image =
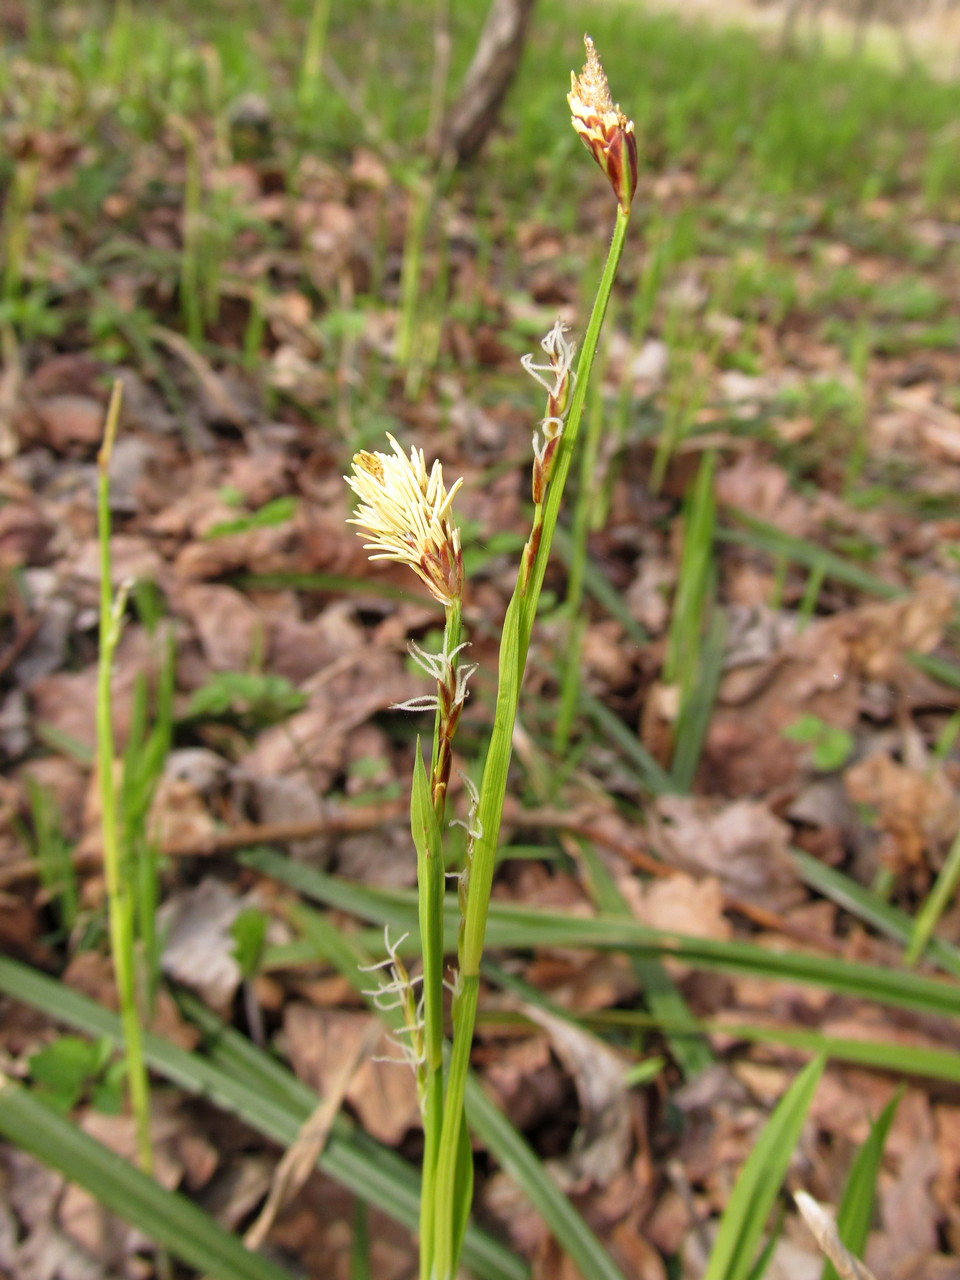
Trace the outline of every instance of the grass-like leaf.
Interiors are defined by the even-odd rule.
[[[746,545],[768,553],[775,557],[783,557],[808,568],[820,571],[824,577],[881,598],[887,599],[902,595],[904,590],[814,542],[791,535],[743,511],[730,508],[728,512],[743,527],[739,529],[722,528],[717,531],[717,539],[736,545]]]
[[[207,1056],[185,1051],[148,1032],[144,1039],[145,1056],[151,1068],[190,1094],[204,1096],[279,1145],[288,1147],[319,1102],[317,1095],[267,1055],[204,1009],[196,1020],[210,1040]],[[360,1131],[341,1115],[337,1117],[318,1166],[337,1182],[409,1229],[416,1230],[419,1212],[419,1177],[407,1162]],[[23,964],[0,956],[0,992],[43,1011],[47,1017],[90,1035],[108,1038],[115,1046],[121,1042],[118,1017],[97,1003]],[[510,1251],[487,1234],[471,1226],[465,1240],[464,1261],[482,1280],[527,1280],[527,1268]]]
[[[943,867],[930,893],[917,912],[905,956],[905,963],[913,965],[920,958],[941,916],[953,897],[960,880],[960,833],[954,839]]]
[[[642,985],[644,1000],[653,1013],[680,1028],[679,1034],[667,1033],[672,1054],[686,1077],[693,1077],[713,1063],[713,1055],[705,1039],[686,1030],[693,1021],[685,1000],[663,965],[656,959],[633,957],[633,969]],[[600,857],[588,842],[579,842],[587,871],[589,887],[594,900],[601,910],[613,915],[629,917],[629,908],[613,878]]]
[[[92,1194],[104,1206],[144,1232],[153,1241],[195,1269],[218,1280],[291,1280],[289,1273],[260,1256],[247,1250],[240,1240],[224,1231],[214,1220],[182,1196],[169,1191],[80,1129],[77,1125],[12,1081],[0,1076],[0,1134]]]
[[[577,1211],[552,1179],[528,1144],[487,1096],[473,1076],[468,1073],[465,1090],[465,1106],[470,1128],[510,1175],[538,1211],[557,1240],[583,1274],[594,1280],[623,1280],[623,1276]],[[308,935],[316,954],[322,955],[356,986],[370,976],[359,974],[358,965],[369,962],[369,957],[362,952],[355,937],[348,937],[334,928],[326,918],[299,905],[294,915]],[[380,1008],[379,1013],[388,1026],[395,1015]]]
[[[725,1211],[705,1275],[703,1280],[747,1280],[753,1267],[762,1235],[792,1155],[824,1066],[824,1060],[818,1057],[802,1070],[778,1104],[743,1167]]]
[[[794,863],[806,884],[887,936],[905,944],[913,937],[915,922],[911,917],[869,889],[860,885],[849,877],[801,851],[794,849],[791,853]],[[924,957],[952,976],[960,979],[960,950],[954,945],[937,938],[929,938],[925,946]]]
[[[670,957],[696,967],[749,975],[770,980],[797,982],[840,993],[924,1012],[955,1017],[960,1015],[960,987],[952,983],[911,972],[852,962],[838,963],[835,957],[769,949],[749,942],[702,939],[648,928],[633,921],[606,915],[585,919],[497,902],[491,905],[487,929],[488,948],[565,946],[621,951],[629,955]],[[242,862],[293,887],[304,896],[347,911],[400,932],[410,932],[407,948],[417,948],[417,907],[414,893],[376,889],[347,882],[263,850],[240,855]],[[446,906],[446,946],[454,949],[458,919],[454,903]]]
[[[887,1136],[903,1092],[898,1091],[871,1126],[870,1134],[852,1163],[837,1216],[838,1235],[846,1248],[856,1257],[863,1257],[874,1208],[877,1178]],[[835,1268],[829,1260],[824,1267],[821,1280],[841,1280]]]

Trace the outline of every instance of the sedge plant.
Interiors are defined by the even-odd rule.
[[[472,1200],[473,1169],[464,1105],[480,988],[480,969],[518,702],[535,616],[603,322],[626,236],[639,169],[634,128],[613,102],[606,77],[592,42],[587,36],[584,71],[571,77],[570,105],[573,126],[607,177],[618,201],[613,236],[576,370],[573,347],[559,321],[542,341],[543,361],[527,355],[522,364],[546,391],[546,411],[533,436],[532,495],[535,512],[502,629],[495,715],[479,788],[472,794],[463,871],[456,876],[460,917],[457,964],[449,980],[444,967],[443,924],[445,890],[444,823],[454,737],[473,667],[462,662],[463,555],[451,507],[462,480],[447,488],[438,461],[428,472],[423,452],[415,448],[407,455],[391,436],[392,453],[358,452],[348,482],[361,501],[352,519],[369,538],[370,557],[408,564],[445,608],[444,644],[439,655],[412,648],[414,658],[436,682],[436,693],[401,705],[410,710],[434,710],[435,722],[429,772],[418,748],[411,795],[411,829],[417,856],[422,973],[414,979],[392,956],[380,997],[404,1012],[400,1049],[416,1073],[424,1131],[424,1151],[420,1219],[420,1280],[454,1280]],[[445,988],[452,993],[452,1041],[447,1044],[444,1025]]]
[[[119,421],[122,384],[116,382],[111,396],[102,445],[97,458],[97,497],[100,558],[100,619],[98,676],[96,710],[98,776],[100,796],[104,872],[107,890],[110,940],[122,1027],[129,1094],[135,1125],[138,1161],[144,1173],[153,1174],[153,1154],[150,1127],[150,1096],[137,989],[136,938],[136,901],[124,849],[114,770],[116,756],[112,720],[112,671],[121,631],[126,592],[113,593],[111,575],[109,481],[109,467]]]

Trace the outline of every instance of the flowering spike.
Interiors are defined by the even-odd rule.
[[[569,404],[570,390],[576,378],[572,368],[576,347],[564,337],[566,329],[559,318],[540,344],[548,359],[546,364],[537,364],[532,353],[521,357],[521,365],[548,393],[547,412],[533,435],[534,461],[532,479],[532,492],[534,503],[538,506],[543,502],[552,467],[553,459],[563,428]],[[539,436],[540,428],[545,436],[541,445]]]
[[[607,176],[623,210],[629,211],[638,180],[638,154],[633,122],[627,119],[612,99],[607,79],[591,38],[585,35],[586,61],[580,77],[571,72],[571,90],[568,97],[574,128]]]
[[[353,476],[343,477],[361,500],[354,516],[348,520],[374,539],[364,547],[373,553],[371,560],[385,559],[408,565],[420,577],[437,600],[447,607],[461,598],[463,583],[462,555],[459,532],[450,517],[452,500],[463,481],[458,478],[448,491],[444,484],[441,463],[435,462],[428,474],[422,450],[412,448],[408,458],[394,438],[388,434],[393,455],[360,451],[353,458]]]

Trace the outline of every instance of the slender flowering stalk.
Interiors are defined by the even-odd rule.
[[[548,359],[548,364],[536,364],[532,355],[522,357],[521,362],[524,368],[547,392],[546,414],[533,435],[532,495],[535,507],[531,531],[521,560],[521,590],[526,591],[526,583],[540,544],[543,518],[543,505],[553,469],[553,463],[562,435],[569,403],[571,387],[576,378],[571,369],[576,346],[566,341],[564,325],[558,320],[540,344]],[[539,439],[543,430],[543,442]]]
[[[392,560],[410,567],[445,608],[444,642],[440,655],[429,654],[416,645],[410,647],[415,661],[436,680],[436,694],[410,700],[401,706],[412,711],[435,710],[435,719],[430,774],[427,779],[418,748],[411,799],[411,832],[417,852],[418,906],[423,968],[421,998],[414,1004],[406,974],[394,963],[392,989],[404,1012],[410,1043],[404,1055],[415,1066],[424,1132],[424,1153],[420,1212],[421,1276],[429,1280],[432,1269],[431,1243],[435,1236],[436,1182],[444,1103],[443,1052],[443,903],[445,871],[441,832],[452,761],[452,744],[473,667],[460,667],[463,572],[460,534],[452,519],[452,501],[463,481],[459,479],[447,490],[439,461],[428,472],[422,450],[412,448],[408,456],[391,435],[392,454],[362,451],[353,458],[353,475],[344,478],[361,501],[351,521],[373,540],[365,544],[373,559]]]
[[[400,1020],[392,1039],[394,1046],[399,1050],[400,1058],[387,1060],[404,1062],[412,1068],[416,1077],[419,1101],[423,1109],[426,1091],[423,1006],[423,999],[417,995],[418,980],[410,976],[398,951],[409,934],[404,934],[391,945],[388,927],[384,929],[386,958],[378,963],[358,967],[361,973],[384,971],[376,988],[361,989],[361,994],[371,997],[374,1006],[382,1013],[400,1012]]]
[[[453,1040],[446,1069],[443,1050],[443,902],[445,886],[442,827],[452,756],[452,740],[464,704],[471,667],[459,666],[463,573],[459,533],[452,521],[451,507],[460,479],[447,491],[438,462],[428,473],[422,452],[412,448],[408,457],[391,436],[392,455],[358,452],[348,482],[361,501],[353,520],[370,538],[371,559],[387,559],[408,565],[445,607],[446,621],[443,649],[435,655],[412,645],[413,658],[436,682],[436,692],[400,705],[412,711],[434,710],[436,719],[429,777],[418,751],[411,795],[411,832],[417,852],[419,918],[423,964],[420,999],[392,951],[382,996],[393,1010],[402,1009],[409,1039],[403,1050],[418,1072],[424,1133],[420,1224],[420,1280],[454,1280],[472,1192],[472,1165],[465,1125],[464,1099],[479,998],[480,968],[521,683],[547,561],[603,321],[624,243],[637,176],[637,152],[632,126],[615,107],[592,42],[587,38],[587,63],[569,93],[573,125],[607,175],[619,202],[614,233],[575,375],[573,367],[574,348],[559,321],[541,344],[546,363],[526,357],[522,364],[547,392],[546,412],[534,434],[532,484],[534,519],[503,626],[494,723],[478,795],[471,791],[465,869],[456,877],[462,918],[452,1004]]]
[[[452,743],[467,694],[467,682],[476,669],[476,664],[457,665],[457,656],[468,645],[464,642],[451,651],[444,650],[438,655],[428,654],[411,641],[409,650],[414,660],[425,672],[437,681],[437,694],[419,696],[397,705],[397,709],[416,711],[433,710],[436,714],[435,747],[431,773],[431,796],[438,822],[442,817],[452,763]]]
[[[453,1039],[444,1092],[443,1126],[437,1164],[429,1188],[438,1199],[434,1214],[436,1233],[431,1248],[430,1280],[454,1280],[462,1241],[462,1206],[467,1186],[463,1172],[463,1106],[478,1005],[481,961],[521,683],[549,552],[582,415],[600,333],[626,237],[637,172],[636,148],[632,126],[612,104],[605,76],[588,37],[587,65],[581,78],[574,77],[570,99],[573,125],[607,174],[618,200],[614,233],[573,379],[572,354],[556,329],[544,345],[549,364],[524,363],[548,392],[547,419],[541,425],[545,438],[543,446],[536,437],[534,470],[535,528],[520,565],[517,586],[507,610],[501,639],[496,710],[475,813],[471,816],[471,863],[458,953],[459,967],[454,988]]]

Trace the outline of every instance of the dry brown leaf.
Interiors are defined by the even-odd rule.
[[[266,1154],[246,1155],[232,1152],[232,1157],[214,1177],[213,1181],[203,1190],[198,1198],[203,1209],[228,1231],[235,1232],[262,1201],[269,1190],[274,1161]]]
[[[648,833],[651,846],[667,864],[692,872],[716,876],[725,894],[752,902],[774,910],[782,910],[805,896],[788,850],[791,836],[790,827],[774,816],[765,804],[746,800],[727,802],[694,797],[660,796],[651,811]]]
[[[234,953],[237,944],[231,933],[231,927],[242,910],[251,904],[222,881],[207,876],[194,888],[169,896],[158,913],[158,926],[164,939],[160,965],[167,976],[195,990],[207,1004],[216,1009],[226,1009],[240,985],[242,975]]]
[[[176,1146],[178,1157],[184,1168],[184,1178],[186,1187],[192,1192],[196,1192],[209,1183],[217,1169],[220,1157],[216,1145],[204,1134],[198,1131],[189,1131],[178,1135]]]
[[[363,1037],[353,1045],[353,1056],[341,1060],[337,1074],[327,1085],[323,1098],[300,1128],[294,1140],[288,1147],[274,1171],[268,1196],[255,1222],[245,1233],[244,1242],[248,1248],[255,1250],[261,1247],[282,1208],[293,1199],[313,1172],[327,1143],[332,1126],[343,1104],[344,1098],[360,1066],[366,1059],[381,1035],[381,1030],[376,1021],[370,1020]]]
[[[278,526],[255,528],[207,540],[190,542],[184,545],[175,558],[172,568],[175,576],[185,582],[197,582],[219,577],[244,569],[253,572],[281,572],[302,569],[301,545],[297,532],[297,520]],[[230,512],[225,518],[235,518],[235,512]]]
[[[559,1110],[564,1100],[564,1083],[559,1068],[553,1063],[546,1034],[529,1035],[515,1043],[497,1043],[496,1049],[484,1071],[484,1083],[495,1095],[498,1106],[520,1132],[528,1131]]]
[[[232,380],[228,375],[217,373],[207,359],[182,335],[161,325],[154,325],[152,332],[152,337],[177,356],[191,371],[198,382],[206,420],[227,422],[240,430],[251,420],[250,407],[242,401]]]
[[[547,1236],[540,1241],[532,1262],[532,1280],[585,1280],[583,1275],[557,1243],[552,1236]]]
[[[130,1255],[146,1243],[140,1233],[109,1213],[85,1190],[75,1184],[67,1184],[60,1204],[59,1217],[64,1231],[106,1267],[123,1266]],[[178,1111],[179,1103],[175,1098],[154,1095],[151,1105],[151,1132],[154,1154],[154,1178],[169,1191],[178,1185],[183,1174],[183,1167],[176,1153],[177,1137],[189,1121]],[[79,1122],[84,1131],[132,1164],[135,1163],[137,1147],[136,1122],[132,1116],[109,1116],[89,1109]]]
[[[377,712],[382,712],[410,696],[411,681],[404,670],[399,655],[385,652],[359,640],[355,647],[345,650],[337,661],[325,671],[318,672],[302,689],[310,701],[308,706],[285,721],[262,732],[251,750],[243,757],[241,764],[245,772],[255,774],[286,775],[306,774],[307,779],[321,794],[342,766],[344,746],[351,733]]]
[[[914,593],[903,599],[870,604],[833,619],[834,625],[843,629],[849,637],[852,660],[867,679],[897,681],[904,678],[904,659],[907,652],[929,653],[939,644],[952,615],[956,592],[944,578],[930,577],[918,581]]]
[[[7,570],[42,561],[55,535],[55,525],[43,512],[39,504],[13,501],[0,508],[0,568]],[[2,448],[2,436],[0,436],[0,448]]]
[[[93,664],[76,673],[57,672],[36,682],[29,690],[35,721],[43,722],[93,751],[96,737],[96,717],[97,667]],[[123,631],[117,650],[113,670],[111,707],[118,750],[122,750],[129,728],[133,694],[138,677],[152,668],[156,652],[155,646],[142,628],[131,626]]]
[[[166,565],[148,539],[138,536],[117,533],[111,537],[111,582],[115,589],[133,581],[162,582],[166,575]],[[98,584],[100,579],[100,548],[97,539],[88,539],[80,546],[72,567],[72,576],[82,583]]]
[[[316,1009],[301,1003],[292,1003],[285,1009],[284,1030],[289,1058],[297,1075],[322,1095],[326,1094],[346,1061],[355,1062],[358,1047],[366,1037],[372,1018],[370,1014]],[[383,1062],[367,1058],[353,1076],[346,1097],[356,1111],[365,1130],[387,1145],[396,1145],[407,1132],[419,1124],[420,1115],[414,1074],[386,1033],[382,1031],[373,1054]]]
[[[960,822],[960,802],[946,778],[942,766],[934,766],[922,772],[898,763],[888,754],[879,752],[848,768],[844,775],[845,789],[853,804],[868,806],[877,813],[877,825],[890,836],[900,864],[915,866],[921,862],[924,852],[941,847],[953,837]]]
[[[639,922],[652,928],[697,937],[728,941],[733,929],[724,914],[724,893],[719,881],[713,875],[698,879],[679,873],[669,878],[641,883],[635,879],[621,880],[620,887]]]
[[[757,453],[746,452],[737,457],[732,465],[718,470],[715,482],[716,497],[719,502],[750,513],[754,517],[767,521],[786,532],[798,537],[807,536],[810,523],[808,504],[792,490],[789,476],[782,468],[764,459]]]
[[[727,795],[757,795],[794,782],[806,749],[784,737],[784,731],[804,713],[819,716],[827,725],[848,730],[855,726],[859,710],[859,683],[854,678],[849,638],[837,624],[847,621],[847,614],[814,623],[798,635],[788,638],[764,661],[736,667],[724,675],[705,743],[701,775],[709,788]]]
[[[691,1213],[689,1201],[673,1187],[667,1187],[659,1196],[653,1209],[645,1224],[645,1235],[663,1255],[669,1256],[679,1252],[682,1242],[690,1230],[691,1224]]]
[[[637,978],[625,956],[611,953],[601,953],[585,960],[583,955],[561,954],[553,950],[539,953],[531,961],[526,971],[527,980],[540,990],[549,992],[554,1001],[564,1008],[575,1008],[583,1011],[609,1008],[636,995],[638,988]]]
[[[206,660],[215,671],[246,671],[262,641],[264,621],[260,611],[239,591],[224,585],[192,584],[173,592],[171,599],[173,606],[190,620],[199,637]]]
[[[266,662],[269,669],[299,684],[337,660],[343,653],[343,632],[348,629],[341,611],[328,609],[314,618],[305,620],[298,616],[298,606],[292,597],[281,602],[281,607],[272,612],[269,621],[269,636]]]
[[[632,1142],[629,1091],[625,1081],[625,1063],[600,1040],[564,1019],[556,1017],[540,1007],[530,1005],[524,1010],[528,1017],[548,1032],[554,1050],[574,1081],[581,1107],[580,1122],[569,1155],[548,1161],[547,1166],[566,1191],[581,1191],[592,1185],[606,1187],[625,1165]]]
[[[531,1205],[528,1197],[508,1174],[497,1170],[481,1185],[477,1198],[477,1208],[487,1220],[493,1222],[498,1235],[502,1238],[517,1252],[527,1257],[534,1256],[546,1247],[546,1241],[551,1239],[541,1216]]]
[[[42,439],[58,452],[64,452],[74,445],[90,447],[98,445],[103,433],[105,416],[105,407],[98,399],[84,395],[66,393],[52,396],[36,403],[34,409],[38,422]]]
[[[150,838],[160,847],[172,846],[201,848],[216,832],[218,825],[210,811],[206,799],[189,779],[165,773],[158,782],[151,804],[147,820],[147,830]]]
[[[904,1262],[912,1265],[936,1252],[938,1214],[931,1193],[931,1184],[937,1172],[937,1158],[935,1149],[930,1139],[917,1133],[912,1149],[905,1154],[896,1174],[882,1172],[878,1180],[878,1195],[884,1228],[883,1245],[868,1248],[867,1261],[873,1267],[881,1266],[887,1276]]]

